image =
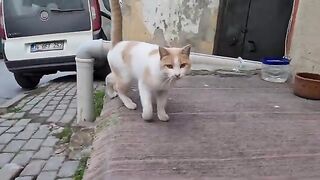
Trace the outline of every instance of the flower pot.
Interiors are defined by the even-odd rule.
[[[302,97],[308,99],[316,100],[320,100],[320,76],[319,74],[307,73],[298,73],[295,75],[294,90],[294,94],[300,97]]]

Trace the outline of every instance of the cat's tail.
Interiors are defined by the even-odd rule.
[[[110,0],[111,4],[111,16],[112,20],[111,29],[111,37],[112,45],[113,47],[117,45],[121,40],[122,42],[122,14],[120,5],[119,0]]]

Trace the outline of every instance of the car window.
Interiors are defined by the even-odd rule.
[[[10,9],[11,10],[6,12],[13,16],[31,16],[37,13],[42,9],[48,9],[46,10],[57,9],[62,10],[79,9],[83,9],[83,1],[81,0],[17,0],[11,1],[13,0],[7,0],[6,3],[6,8]]]
[[[111,11],[110,7],[109,0],[103,0],[104,5],[106,9],[110,12]]]

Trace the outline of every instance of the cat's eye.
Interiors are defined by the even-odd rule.
[[[188,64],[184,63],[180,65],[180,68],[183,68],[187,66],[187,65]]]
[[[173,66],[169,64],[165,66],[168,67],[166,68],[173,69]]]

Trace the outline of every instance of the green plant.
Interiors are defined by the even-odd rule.
[[[87,160],[88,162],[89,157],[82,157],[81,159],[78,167],[77,170],[73,179],[76,180],[82,180],[83,178],[84,173],[87,165]]]
[[[56,135],[57,138],[61,139],[62,143],[69,143],[72,135],[72,129],[69,127],[65,127],[62,132]]]
[[[101,116],[100,115],[100,114],[103,108],[104,102],[104,100],[105,92],[101,90],[97,91],[94,94],[94,99],[95,113],[95,117]]]

